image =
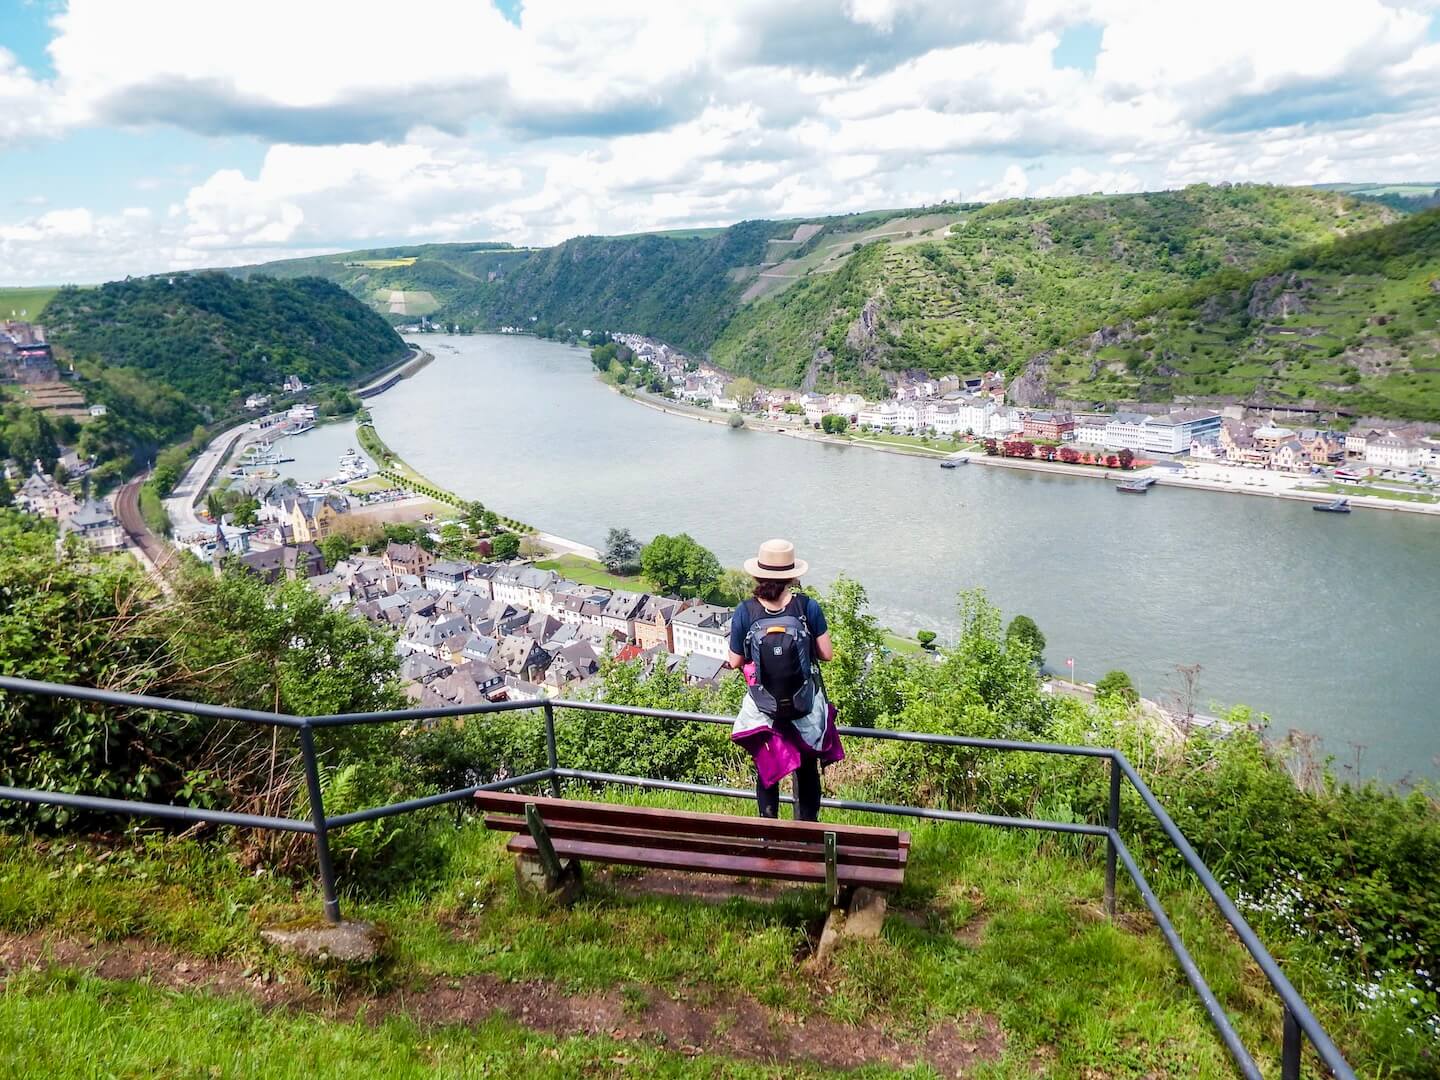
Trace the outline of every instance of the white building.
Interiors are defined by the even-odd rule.
[[[674,651],[679,655],[685,656],[695,653],[720,659],[728,659],[730,626],[732,613],[730,609],[708,604],[700,604],[675,614],[672,621]]]
[[[1106,446],[1107,430],[1112,420],[1111,416],[1107,414],[1075,414],[1075,441],[1094,446]]]
[[[245,402],[245,408],[248,410],[257,410],[262,409],[268,406],[271,400],[269,395],[256,393],[248,396]]]
[[[122,550],[125,545],[125,533],[119,521],[107,503],[99,499],[89,499],[61,521],[60,530],[61,540],[73,534],[78,536],[95,552],[110,552]]]
[[[1419,467],[1428,455],[1419,443],[1393,435],[1367,439],[1364,452],[1364,459],[1367,464],[1390,468],[1411,469]]]
[[[961,397],[954,403],[957,411],[955,431],[961,433],[969,431],[979,438],[987,437],[992,434],[997,414],[997,407],[994,401],[987,397],[975,397]]]
[[[883,402],[867,403],[860,409],[857,420],[860,425],[878,429],[892,429],[898,424],[899,405],[890,399]]]

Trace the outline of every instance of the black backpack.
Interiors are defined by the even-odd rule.
[[[748,690],[758,709],[775,720],[793,720],[808,714],[814,704],[813,653],[811,634],[804,613],[803,598],[793,596],[790,602],[779,614],[767,611],[757,598],[744,601],[752,620],[745,639],[745,658],[754,664],[755,682]]]

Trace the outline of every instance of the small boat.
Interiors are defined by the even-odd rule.
[[[1121,493],[1136,494],[1146,494],[1151,486],[1157,482],[1154,478],[1147,477],[1121,481],[1116,484],[1116,490]]]
[[[940,462],[940,467],[943,469],[953,469],[963,462],[953,459],[948,459]]]
[[[1351,509],[1348,498],[1341,497],[1325,504],[1312,505],[1312,510],[1317,512],[1336,513],[1350,513]]]

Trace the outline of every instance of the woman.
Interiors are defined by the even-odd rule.
[[[739,604],[731,620],[729,666],[743,671],[750,690],[731,737],[751,752],[757,766],[757,800],[761,817],[778,818],[780,780],[795,773],[795,819],[817,821],[821,796],[819,766],[843,758],[831,711],[819,683],[817,663],[832,660],[833,646],[823,611],[814,598],[793,591],[809,565],[796,557],[793,543],[775,538],[762,544],[756,558],[745,561],[744,568],[755,580],[753,596]]]

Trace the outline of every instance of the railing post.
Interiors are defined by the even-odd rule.
[[[321,881],[326,920],[339,924],[341,918],[336,889],[335,877],[328,840],[328,833],[314,744],[313,731],[307,718],[300,730],[300,735],[309,802],[316,844],[317,860]]]
[[[1116,892],[1117,850],[1113,834],[1118,830],[1120,818],[1120,794],[1121,770],[1113,753],[1109,760],[1109,774],[1110,784],[1107,825],[1112,832],[1107,838],[1107,845],[1105,883],[1105,911],[1113,919],[1116,912]]]
[[[550,778],[550,788],[552,797],[559,798],[561,794],[558,776],[554,775],[555,771],[558,767],[558,757],[553,706],[550,700],[546,699],[543,704],[545,723],[548,766],[552,774]]]
[[[1300,1074],[1302,1043],[1302,1033],[1296,1016],[1288,1006],[1283,1006],[1282,1065],[1281,1076],[1283,1080],[1299,1080]]]

